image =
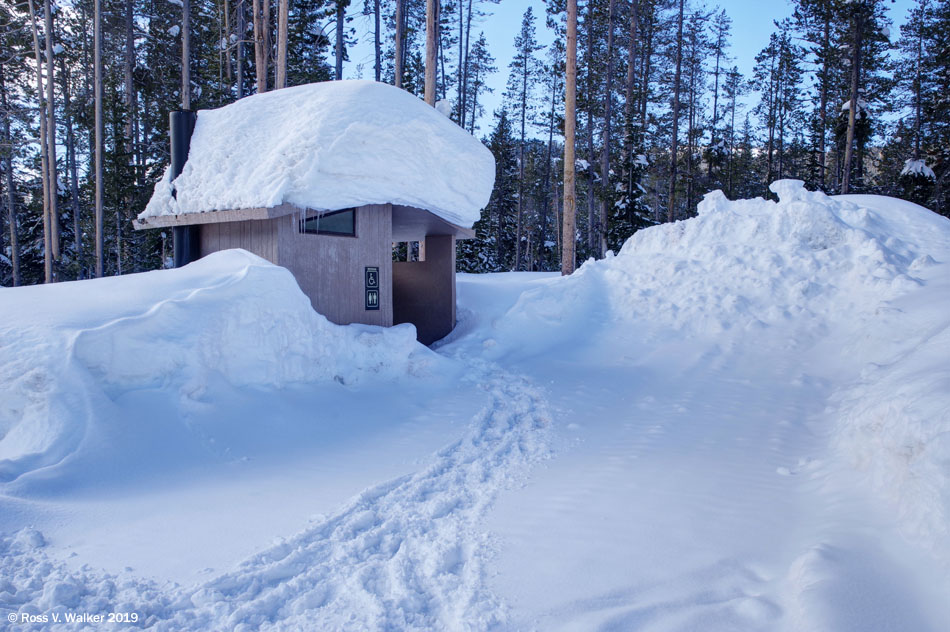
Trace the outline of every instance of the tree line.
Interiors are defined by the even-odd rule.
[[[160,231],[132,232],[131,221],[143,208],[168,162],[168,110],[215,108],[251,94],[290,85],[338,79],[358,42],[371,43],[372,61],[356,73],[448,104],[451,119],[484,141],[496,158],[496,186],[476,228],[476,239],[459,242],[459,268],[467,271],[552,270],[618,249],[633,232],[648,225],[690,217],[703,193],[720,188],[731,198],[768,196],[767,184],[778,178],[802,178],[809,187],[835,193],[877,193],[906,198],[950,216],[947,189],[950,152],[950,0],[918,0],[898,32],[884,0],[796,0],[792,17],[775,23],[768,45],[756,56],[752,76],[742,76],[731,52],[732,22],[724,10],[693,0],[547,0],[542,16],[525,10],[508,69],[498,69],[484,33],[493,7],[491,0],[365,0],[361,7],[344,0],[17,0],[0,4],[0,285],[15,285],[144,271],[168,265],[172,234]],[[485,97],[507,72],[502,107],[485,113]],[[542,47],[537,31],[545,28],[552,43]]]

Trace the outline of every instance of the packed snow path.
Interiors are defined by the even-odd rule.
[[[486,629],[506,622],[505,604],[486,588],[487,565],[496,547],[484,527],[484,518],[500,491],[522,482],[531,466],[548,455],[547,439],[551,420],[540,391],[525,380],[486,362],[474,361],[468,380],[488,394],[490,403],[476,416],[464,437],[439,452],[432,463],[416,473],[367,489],[339,512],[244,562],[235,570],[193,589],[158,585],[153,582],[95,573],[88,566],[78,573],[46,557],[42,535],[28,528],[0,541],[4,561],[0,576],[0,602],[8,612],[32,614],[57,613],[57,629],[84,629],[87,624],[65,624],[66,612],[137,612],[140,626],[162,630],[237,630],[282,629],[387,630]],[[10,629],[46,629],[51,623],[19,623]]]
[[[235,571],[210,582],[190,598],[197,607],[178,611],[157,629],[385,629],[390,630],[485,629],[504,621],[504,611],[498,599],[485,588],[485,564],[492,548],[481,522],[499,491],[523,479],[529,466],[547,454],[545,438],[550,420],[539,392],[523,380],[485,365],[476,374],[492,399],[488,407],[477,415],[471,430],[462,439],[440,452],[433,463],[417,473],[364,491],[353,503],[328,520],[252,558]]]

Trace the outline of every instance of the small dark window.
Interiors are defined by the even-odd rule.
[[[305,218],[300,221],[300,232],[310,234],[316,234],[346,236],[355,236],[355,220],[356,208],[323,213],[307,210]]]

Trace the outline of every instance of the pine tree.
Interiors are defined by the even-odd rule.
[[[881,102],[889,93],[892,82],[885,72],[888,64],[887,55],[890,43],[887,37],[889,22],[884,12],[883,0],[856,0],[844,4],[839,18],[847,27],[842,36],[842,48],[846,52],[847,80],[842,89],[843,102],[835,134],[841,147],[841,193],[864,190],[866,148],[875,131],[875,124],[880,125],[879,111]]]
[[[796,0],[796,6],[793,17],[798,36],[806,42],[805,49],[810,55],[816,68],[812,83],[812,99],[813,107],[808,124],[813,156],[809,170],[805,177],[806,183],[826,192],[831,189],[827,142],[834,118],[831,103],[835,92],[836,78],[840,73],[840,49],[836,46],[833,24],[835,17],[835,8],[833,0]]]
[[[765,155],[766,165],[762,193],[769,196],[768,185],[775,180],[786,177],[785,160],[786,139],[800,112],[800,87],[802,72],[799,62],[803,52],[794,44],[787,23],[781,23],[779,33],[771,33],[769,45],[757,55],[753,81],[761,96],[760,101],[755,110],[764,123],[767,142]]]
[[[518,156],[521,148],[514,136],[506,109],[495,111],[496,122],[487,145],[494,157],[496,173],[495,184],[488,204],[473,227],[476,234],[475,239],[458,241],[457,250],[458,270],[465,272],[493,272],[506,271],[512,269],[515,247],[512,226],[516,211],[519,182],[519,171]]]
[[[521,29],[515,39],[515,54],[509,66],[510,72],[506,96],[509,105],[516,114],[520,130],[519,137],[519,178],[516,229],[514,270],[520,270],[522,266],[525,204],[524,179],[524,151],[526,140],[527,126],[534,121],[534,90],[538,80],[540,64],[534,54],[541,49],[536,40],[533,8],[529,7],[524,14]]]
[[[897,125],[895,136],[906,142],[893,143],[888,160],[884,166],[890,177],[898,180],[897,194],[918,204],[931,205],[936,183],[936,176],[925,160],[924,148],[929,144],[926,139],[931,123],[924,114],[925,105],[941,98],[937,90],[939,78],[935,71],[931,25],[935,19],[933,3],[929,0],[918,0],[901,29],[901,37],[897,44],[900,55],[896,65],[896,74],[900,97],[899,106],[905,116]],[[901,166],[900,173],[893,173]]]
[[[713,92],[712,117],[710,125],[710,141],[709,150],[706,157],[707,165],[707,175],[712,180],[715,174],[720,171],[726,152],[726,146],[720,128],[723,111],[720,102],[720,96],[724,94],[728,74],[725,66],[731,59],[726,52],[729,42],[732,20],[723,9],[715,16],[713,24],[713,35],[711,41],[711,51],[714,61],[712,72]],[[721,177],[715,180],[721,187],[722,183]]]

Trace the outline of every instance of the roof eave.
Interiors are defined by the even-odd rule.
[[[133,227],[137,230],[203,224],[253,220],[265,220],[284,216],[302,210],[294,204],[285,203],[275,207],[222,210],[196,213],[186,213],[175,215],[166,215],[133,219]]]

